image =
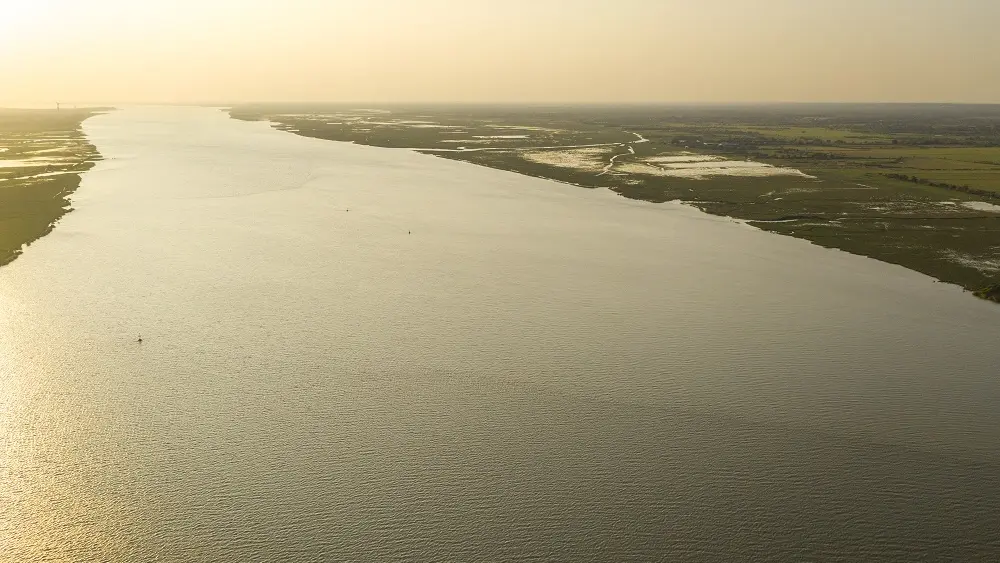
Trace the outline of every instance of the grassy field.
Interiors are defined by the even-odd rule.
[[[1000,300],[1000,206],[1000,169],[1000,106],[896,105],[813,105],[782,106],[584,107],[391,107],[363,110],[332,106],[249,106],[232,108],[232,117],[250,120],[267,119],[277,128],[306,136],[378,146],[412,148],[429,154],[589,187],[607,187],[626,197],[656,202],[683,200],[709,213],[747,220],[761,229],[897,264],[961,286],[986,299]]]
[[[80,128],[82,121],[94,114],[95,110],[24,110],[0,109],[0,265],[8,263],[22,253],[24,247],[51,231],[56,221],[70,210],[68,197],[79,185],[80,173],[92,167],[99,156],[94,147],[87,142]]]

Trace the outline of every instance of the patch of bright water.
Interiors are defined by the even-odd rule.
[[[0,160],[0,168],[40,167],[67,162],[67,159],[47,158],[38,157],[38,158],[11,160]]]
[[[799,170],[785,167],[777,167],[763,163],[745,160],[727,160],[721,157],[712,155],[701,155],[685,152],[679,154],[643,158],[641,163],[627,163],[619,167],[620,171],[640,174],[698,179],[714,176],[760,177],[775,176],[798,176],[808,178],[814,178]]]
[[[598,172],[602,170],[611,152],[607,147],[588,147],[563,150],[541,150],[537,151],[527,150],[520,151],[521,156],[525,159],[530,161],[553,166]]]
[[[970,209],[981,211],[984,211],[1000,213],[1000,205],[993,204],[985,202],[977,201],[966,201],[961,204]]]

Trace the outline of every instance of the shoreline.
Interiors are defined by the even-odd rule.
[[[606,188],[626,198],[654,203],[676,200],[711,215],[738,220],[763,231],[803,239],[823,248],[831,248],[897,265],[959,287],[978,298],[1000,303],[1000,270],[994,267],[1000,232],[1000,215],[964,205],[973,195],[897,180],[866,163],[854,169],[809,168],[815,164],[756,156],[754,160],[779,169],[794,170],[801,175],[673,177],[651,177],[630,173],[629,166],[651,161],[677,144],[631,128],[607,126],[600,129],[586,129],[582,117],[571,123],[566,116],[545,116],[546,121],[523,125],[532,116],[496,117],[440,115],[392,116],[410,127],[400,127],[386,114],[376,118],[351,116],[349,112],[290,114],[236,107],[227,109],[231,119],[268,122],[272,128],[301,136],[387,148],[402,148],[424,154],[587,188]],[[719,150],[685,154],[710,160],[737,159]],[[488,129],[539,136],[491,136]],[[451,130],[463,137],[464,147],[445,135]],[[560,155],[569,156],[568,162],[557,160]]]
[[[876,258],[870,255],[848,250],[835,245],[828,245],[806,237],[799,237],[765,228],[767,223],[784,223],[802,219],[802,217],[784,218],[769,220],[748,219],[714,212],[703,206],[696,200],[686,200],[680,199],[661,201],[630,197],[610,187],[597,188],[543,175],[536,175],[512,169],[496,167],[462,158],[452,158],[438,151],[422,149],[402,149],[430,156],[463,162],[473,165],[559,183],[586,189],[605,189],[619,197],[634,201],[655,204],[676,203],[709,215],[734,221],[760,231],[795,238],[825,249],[836,250],[850,254],[905,268],[911,271],[928,276],[936,283],[943,283],[954,286],[983,300],[1000,303],[1000,283],[976,289],[966,287],[958,283],[940,279],[926,272],[912,268],[902,263]],[[377,145],[364,145],[382,148]]]
[[[55,110],[15,109],[0,109],[0,212],[0,267],[9,264],[21,256],[32,243],[52,232],[61,218],[72,210],[70,197],[80,185],[83,173],[92,168],[103,157],[82,131],[82,123],[91,117],[107,112],[111,108],[84,108]]]

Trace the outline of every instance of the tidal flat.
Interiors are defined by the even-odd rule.
[[[28,109],[0,109],[0,265],[9,263],[21,254],[25,246],[50,232],[57,221],[70,210],[69,197],[80,184],[80,174],[91,168],[100,157],[96,149],[86,138],[81,129],[82,122],[99,111],[94,109],[45,110]]]
[[[625,197],[653,202],[681,200],[709,213],[744,220],[761,229],[896,264],[960,286],[981,297],[997,301],[1000,284],[1000,215],[994,206],[1000,202],[1000,105],[810,104],[752,106],[559,107],[397,106],[358,109],[347,106],[282,104],[233,107],[229,115],[242,120],[268,120],[276,128],[305,136],[384,147],[409,148],[432,155],[593,188],[608,188]]]

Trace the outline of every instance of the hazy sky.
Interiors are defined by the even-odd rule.
[[[1000,102],[1000,0],[197,0],[0,0],[0,104],[66,102],[406,101],[543,102],[742,101],[923,101]]]

